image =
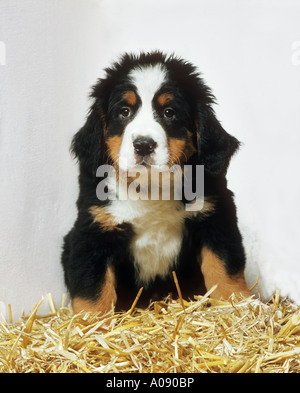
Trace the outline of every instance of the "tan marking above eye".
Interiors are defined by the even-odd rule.
[[[126,94],[123,95],[123,99],[128,105],[133,106],[137,103],[137,98],[135,93],[133,93],[135,92],[130,90],[124,93]]]
[[[159,94],[158,100],[157,98],[159,104],[162,106],[164,106],[168,104],[173,100],[174,100],[174,96],[172,94],[168,93],[164,93],[160,95]]]

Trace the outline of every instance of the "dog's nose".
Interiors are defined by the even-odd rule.
[[[157,144],[152,138],[146,137],[137,137],[133,142],[135,153],[141,156],[145,156],[149,155],[153,152],[157,145]]]

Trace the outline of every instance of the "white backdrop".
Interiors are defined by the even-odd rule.
[[[276,289],[300,303],[299,214],[300,185],[298,172],[300,167],[300,4],[297,0],[61,0],[0,0],[0,218],[0,313],[7,316],[7,304],[11,303],[15,318],[23,311],[29,312],[40,298],[51,292],[57,305],[65,289],[60,261],[62,238],[72,225],[76,215],[75,206],[77,195],[77,168],[69,154],[69,147],[72,136],[83,123],[89,106],[87,97],[91,86],[99,76],[103,75],[102,69],[110,64],[124,51],[160,49],[169,53],[173,52],[196,64],[217,97],[216,112],[225,129],[243,142],[242,149],[233,159],[228,175],[230,187],[235,191],[241,230],[244,236],[247,253],[247,281],[251,286],[259,275],[258,288],[263,298],[268,299]],[[49,309],[45,301],[40,311]]]

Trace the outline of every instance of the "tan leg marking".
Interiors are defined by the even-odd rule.
[[[201,253],[202,261],[201,266],[201,270],[204,277],[205,286],[207,291],[217,284],[219,286],[212,293],[210,296],[215,299],[219,299],[221,298],[228,299],[232,293],[240,293],[246,297],[252,296],[250,292],[245,281],[244,275],[243,271],[232,277],[229,276],[225,269],[224,264],[220,258],[210,250],[203,246]]]
[[[157,100],[158,100],[158,103],[162,106],[164,106],[168,104],[173,100],[174,100],[174,96],[172,94],[168,93],[164,93],[160,95]]]
[[[105,314],[113,310],[117,300],[116,290],[115,275],[112,268],[108,266],[106,273],[103,285],[99,297],[96,301],[92,301],[77,297],[72,300],[72,306],[74,314],[76,314],[82,311]]]

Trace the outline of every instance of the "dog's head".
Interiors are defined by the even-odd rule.
[[[94,100],[90,113],[85,124],[74,137],[71,148],[86,172],[94,176],[97,168],[102,164],[111,164],[125,171],[141,164],[147,167],[166,165],[170,167],[175,164],[184,165],[192,156],[197,158],[197,163],[203,164],[206,172],[212,175],[225,174],[231,157],[238,147],[239,141],[225,131],[216,118],[211,105],[215,102],[210,90],[204,83],[192,65],[173,56],[167,57],[158,51],[137,56],[126,54],[110,68],[106,69],[106,77],[99,80],[93,89],[91,96]]]

